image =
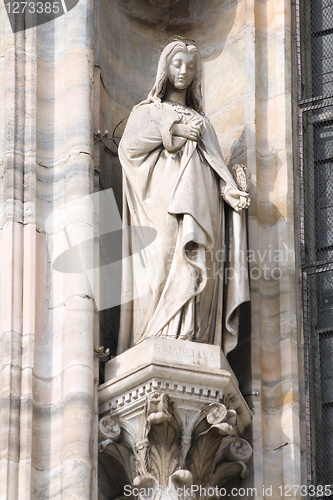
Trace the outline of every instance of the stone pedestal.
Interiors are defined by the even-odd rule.
[[[106,366],[106,381],[99,389],[99,449],[104,470],[110,484],[116,481],[111,476],[117,474],[117,488],[121,482],[126,493],[137,493],[139,498],[181,498],[186,490],[187,498],[215,498],[212,493],[215,487],[216,498],[220,498],[221,490],[234,477],[245,477],[252,452],[251,446],[242,437],[246,428],[251,424],[251,413],[239,390],[237,381],[220,347],[187,341],[159,338],[150,338],[108,362]]]

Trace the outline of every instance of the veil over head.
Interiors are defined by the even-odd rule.
[[[159,104],[163,98],[166,92],[168,77],[167,78],[168,65],[172,57],[178,52],[185,52],[195,55],[197,65],[196,69],[196,73],[192,82],[187,90],[186,104],[198,112],[203,113],[201,89],[201,77],[202,73],[201,66],[201,55],[195,41],[178,36],[174,36],[168,44],[164,48],[161,53],[158,65],[155,82],[146,100],[142,101],[139,105],[147,104],[152,102]]]

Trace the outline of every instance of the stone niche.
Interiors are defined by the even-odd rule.
[[[205,111],[210,118],[221,140],[222,151],[227,161],[232,158],[238,161],[244,160],[245,140],[244,135],[246,88],[247,90],[247,49],[246,0],[99,0],[99,62],[101,70],[101,89],[100,93],[101,129],[107,128],[111,132],[124,119],[124,123],[117,128],[115,136],[120,136],[125,120],[133,106],[143,100],[147,95],[153,84],[160,52],[171,36],[176,34],[196,40],[203,57],[203,91]],[[115,172],[107,170],[105,165],[102,165],[108,187],[114,180]]]
[[[104,381],[99,390],[99,478],[100,500],[123,498],[125,484],[155,490],[157,495],[150,498],[181,498],[174,493],[178,486],[195,485],[215,485],[224,486],[245,477],[251,461],[251,448],[246,440],[250,435],[251,413],[239,390],[239,382],[245,391],[250,380],[249,308],[247,306],[242,317],[245,328],[241,328],[239,346],[230,358],[238,381],[219,347],[188,342],[162,339],[149,339],[106,363]],[[98,65],[100,73],[98,96],[100,104],[99,129],[103,132],[106,128],[118,144],[131,108],[144,99],[152,87],[161,50],[171,36],[176,34],[195,40],[200,48],[203,58],[203,84],[204,108],[216,130],[224,157],[228,165],[247,162],[246,112],[248,95],[247,67],[249,30],[246,21],[246,0],[101,0],[98,4]],[[117,146],[109,139],[107,143],[109,151],[100,148],[100,188],[113,188],[121,214],[121,168],[117,155]],[[100,312],[101,343],[116,353],[119,318],[119,307]],[[158,497],[157,485],[170,487],[169,496]]]
[[[203,60],[203,85],[204,107],[217,133],[224,158],[229,166],[239,162],[247,165],[247,144],[250,134],[246,127],[249,87],[248,80],[252,78],[248,73],[249,47],[253,37],[247,22],[247,1],[240,0],[99,0],[98,47],[97,58],[101,77],[98,92],[100,108],[98,129],[109,131],[109,138],[106,142],[109,152],[102,145],[100,151],[100,189],[113,188],[120,213],[122,204],[122,171],[117,155],[117,147],[111,139],[113,133],[118,144],[128,116],[132,108],[146,97],[153,84],[160,52],[171,36],[176,34],[195,40],[200,48]],[[119,307],[100,313],[101,344],[110,348],[115,355],[119,322]],[[244,349],[240,370],[244,369],[244,355],[248,360],[249,346]],[[250,333],[247,327],[245,335],[248,340]],[[245,322],[249,326],[249,312]],[[243,378],[249,379],[247,372]]]

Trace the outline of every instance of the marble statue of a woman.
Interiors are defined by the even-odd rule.
[[[248,274],[246,260],[246,237],[244,208],[249,206],[248,193],[239,190],[223,159],[214,129],[203,112],[200,88],[201,73],[200,54],[194,42],[177,37],[162,50],[155,83],[147,98],[132,110],[119,147],[119,156],[123,170],[124,206],[124,226],[151,227],[157,231],[155,242],[144,251],[144,265],[135,265],[127,258],[123,270],[121,324],[118,345],[119,353],[151,336],[168,337],[220,345],[226,354],[237,345],[238,321],[237,309],[242,302],[249,300]],[[124,239],[124,257],[130,254],[130,240]]]

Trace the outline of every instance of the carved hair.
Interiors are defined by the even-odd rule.
[[[187,90],[186,99],[186,104],[198,112],[203,113],[201,89],[201,59],[199,50],[194,41],[182,39],[181,37],[175,37],[176,40],[169,43],[162,51],[159,61],[155,82],[146,100],[141,102],[140,105],[145,104],[152,103],[160,104],[166,92],[167,84],[167,79],[168,65],[173,56],[179,51],[194,54],[197,63],[196,72],[193,80]]]

